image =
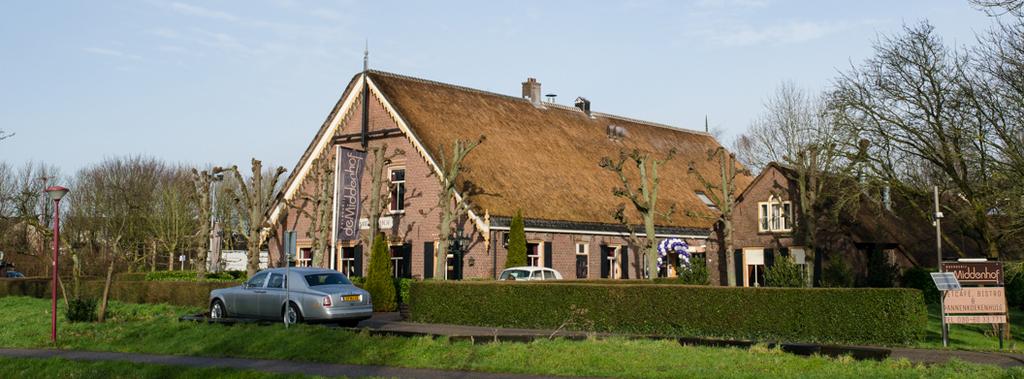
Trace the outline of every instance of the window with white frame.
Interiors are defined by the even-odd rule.
[[[296,260],[295,267],[312,267],[312,248],[300,248],[297,255]]]
[[[792,230],[793,221],[792,218],[792,203],[789,201],[782,201],[771,195],[768,202],[762,202],[758,203],[758,228],[759,232],[788,232]]]
[[[341,247],[340,272],[347,276],[361,276],[361,273],[355,273],[355,257],[357,248],[353,246],[353,247]]]
[[[390,191],[390,201],[389,210],[393,213],[399,213],[404,212],[404,199],[406,190],[405,185],[405,167],[394,167],[389,169]]]
[[[538,267],[542,266],[542,258],[540,252],[540,244],[535,242],[527,242],[527,266],[533,266]]]

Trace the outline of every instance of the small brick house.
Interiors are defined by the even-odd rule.
[[[335,161],[338,147],[363,151],[382,144],[405,151],[384,170],[390,196],[379,223],[389,240],[395,277],[432,278],[437,264],[447,265],[448,278],[495,278],[505,266],[507,235],[511,218],[518,209],[524,214],[529,264],[554,268],[567,279],[640,278],[643,258],[625,239],[627,229],[615,221],[613,213],[625,200],[614,196],[611,189],[620,185],[615,174],[598,166],[602,157],[618,157],[620,151],[638,150],[660,158],[674,147],[678,155],[661,168],[660,205],[676,204],[677,210],[670,219],[659,218],[657,237],[685,239],[694,255],[707,261],[716,283],[718,252],[711,233],[718,213],[699,198],[702,185],[687,171],[690,165],[708,178],[716,178],[719,167],[707,158],[708,151],[722,147],[711,134],[590,111],[589,103],[581,98],[577,108],[541,101],[541,84],[532,78],[522,83],[522,96],[510,96],[368,69],[355,75],[291,173],[272,208],[270,220],[274,230],[269,241],[271,262],[281,262],[282,251],[296,250],[299,266],[314,263],[309,218],[288,208],[303,194],[315,192],[309,180],[314,158],[325,154]],[[467,200],[471,210],[456,226],[469,236],[469,247],[459,259],[450,253],[447,262],[436,262],[434,251],[438,238],[439,161],[455,140],[477,140],[482,134],[487,139],[466,157],[457,183],[471,183],[484,192]],[[364,228],[358,240],[333,240],[324,265],[356,277],[366,274],[369,258],[365,220],[361,220]],[[366,218],[371,181],[368,167],[362,178],[362,218]],[[743,189],[751,177],[742,175],[738,187]],[[629,220],[639,220],[639,216],[626,207]],[[337,225],[332,225],[332,236],[337,236]]]
[[[934,227],[927,215],[928,205],[913,204],[907,198],[886,192],[873,194],[859,193],[857,207],[844,208],[834,220],[819,221],[815,250],[816,254],[808,254],[806,241],[799,232],[800,198],[797,184],[798,172],[785,165],[773,162],[768,164],[738,197],[733,216],[734,268],[738,286],[763,286],[765,282],[765,271],[773,265],[776,255],[791,256],[797,264],[804,265],[813,256],[814,278],[816,284],[821,277],[821,269],[833,259],[843,259],[854,275],[863,277],[866,273],[870,254],[879,254],[885,260],[902,268],[918,266],[935,268],[936,260]],[[959,242],[960,250],[977,251],[960,234],[950,232],[951,239]],[[950,250],[945,250],[946,257],[956,255]]]

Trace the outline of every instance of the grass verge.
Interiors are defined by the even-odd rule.
[[[232,379],[290,379],[323,378],[319,376],[311,376],[292,374],[278,374],[255,371],[218,368],[200,368],[166,365],[137,363],[118,361],[79,361],[56,358],[45,359],[0,357],[0,372],[4,378],[12,379],[29,378],[71,378],[80,379],[89,378],[134,379],[163,378],[170,379],[209,378]]]
[[[890,360],[881,362],[795,356],[773,349],[758,347],[749,350],[678,346],[676,342],[614,339],[576,342],[560,340],[547,340],[528,343],[500,343],[477,345],[466,342],[451,342],[446,339],[381,337],[318,326],[302,325],[288,329],[278,325],[263,326],[249,325],[223,326],[176,321],[178,316],[199,310],[185,307],[112,303],[112,315],[105,324],[60,322],[60,348],[67,349],[203,356],[281,359],[302,361],[550,375],[643,378],[711,377],[823,377],[831,378],[896,377],[952,377],[993,378],[1024,375],[1024,369],[1005,370],[995,367],[956,362],[931,366],[916,365],[904,360]],[[49,300],[22,297],[3,297],[0,301],[0,346],[28,348],[49,347]]]

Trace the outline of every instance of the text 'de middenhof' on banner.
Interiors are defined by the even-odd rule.
[[[361,182],[365,164],[366,152],[358,151],[341,147],[338,147],[336,172],[339,177],[337,191],[337,202],[335,213],[337,229],[337,240],[342,241],[358,239],[361,202]]]

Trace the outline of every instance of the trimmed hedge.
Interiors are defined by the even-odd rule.
[[[876,344],[905,344],[920,340],[926,334],[927,314],[921,291],[910,289],[739,288],[649,284],[527,283],[513,282],[458,282],[427,281],[412,283],[410,310],[412,320],[418,322],[520,328],[554,329],[564,324],[571,329],[580,329],[577,325],[586,325],[585,331],[684,336],[715,337],[796,342],[859,343]]]
[[[196,271],[153,271],[145,274],[142,280],[151,281],[184,281],[233,282],[244,281],[246,278],[246,273],[243,271],[224,271],[216,273],[207,273],[203,280],[198,280],[198,275]]]
[[[162,303],[186,306],[206,307],[210,290],[238,285],[238,282],[186,282],[164,281],[114,281],[111,286],[110,299],[131,303]],[[48,278],[26,278],[24,279],[8,279],[0,280],[0,296],[28,296],[42,298],[50,296],[50,282]],[[99,280],[82,281],[81,293],[83,298],[99,299],[102,295],[104,280]]]
[[[397,299],[396,299],[399,304],[406,304],[409,302],[410,290],[411,284],[416,280],[407,278],[392,278],[396,289]],[[365,289],[366,277],[362,277],[352,276],[354,277],[349,277],[350,281],[356,286]]]

